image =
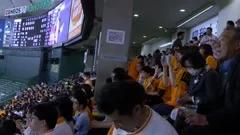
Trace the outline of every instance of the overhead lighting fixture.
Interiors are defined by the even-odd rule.
[[[160,26],[158,27],[161,29],[164,27]]]
[[[136,42],[133,42],[134,45]]]
[[[138,14],[134,14],[134,17],[139,17],[139,15]]]
[[[177,26],[178,28],[182,26],[195,18],[204,13],[210,9],[213,8],[213,5],[209,7],[195,15],[181,24]]]
[[[180,9],[180,12],[185,12],[185,9]]]
[[[173,42],[170,42],[159,46],[160,48],[165,47],[173,44],[171,43]]]
[[[148,36],[143,36],[143,38],[146,38]]]

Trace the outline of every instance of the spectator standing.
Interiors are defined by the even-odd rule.
[[[73,99],[72,97],[73,106],[74,110],[78,111],[78,113],[75,117],[74,115],[75,124],[74,128],[75,130],[75,134],[78,135],[87,135],[89,130],[90,124],[90,120],[88,112],[87,113],[86,108],[88,105],[88,101],[87,96],[80,88],[79,90],[75,89],[73,93]]]
[[[56,126],[54,129],[55,134],[58,135],[73,135],[73,120],[72,116],[73,112],[73,107],[71,100],[66,97],[59,97],[61,98],[57,98],[53,103],[57,109],[58,113],[58,118]]]
[[[184,34],[186,33],[181,31],[177,33],[177,38],[174,42],[172,48],[174,50],[178,48],[180,48],[184,45],[182,45],[182,41],[184,38]]]
[[[235,27],[235,25],[233,21],[231,20],[229,20],[228,22],[227,20],[226,29],[234,29]]]
[[[218,40],[217,36],[213,35],[212,32],[212,28],[210,27],[208,27],[206,33],[205,37],[204,35],[200,42],[200,44],[207,44],[211,45],[213,52],[215,58],[216,56],[216,51],[215,47],[218,41]]]

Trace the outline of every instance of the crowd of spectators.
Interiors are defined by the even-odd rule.
[[[44,83],[25,89],[10,102],[2,107],[0,135],[13,135],[17,134],[32,135],[100,135],[104,134],[113,135],[127,135],[129,134],[154,135],[235,135],[240,134],[238,127],[240,107],[240,50],[240,28],[235,28],[230,20],[227,26],[223,33],[218,37],[212,36],[212,28],[207,28],[206,35],[194,45],[183,46],[180,42],[185,33],[179,33],[178,38],[174,44],[173,48],[164,51],[156,50],[154,53],[147,56],[138,56],[129,63],[128,70],[118,67],[115,68],[106,80],[106,84],[101,88],[94,91],[94,82],[90,73],[76,74],[67,79],[58,82],[54,85],[50,86]]]

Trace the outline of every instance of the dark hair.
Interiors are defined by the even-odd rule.
[[[82,86],[82,90],[85,92],[89,99],[93,97],[92,89],[90,85],[88,84],[83,84]]]
[[[156,52],[154,53],[160,53],[160,50],[158,49],[154,51]]]
[[[142,71],[146,72],[146,73],[151,75],[149,76],[153,76],[155,71],[154,70],[154,69],[148,66],[144,66],[142,69]]]
[[[208,56],[212,56],[213,55],[213,51],[211,45],[207,44],[202,44],[199,46],[201,47],[199,48],[204,50],[204,54],[203,54],[206,59]]]
[[[122,68],[118,67],[114,69],[113,72],[115,75],[114,74],[114,79],[118,81],[122,81],[126,79],[127,75],[126,71]]]
[[[211,30],[212,32],[212,28],[210,27],[208,27],[207,30]]]
[[[83,109],[85,109],[88,105],[88,100],[89,100],[86,94],[87,93],[84,93],[81,89],[81,88],[80,86],[77,90],[75,85],[75,88],[73,90],[73,97],[77,100],[80,105],[83,105]]]
[[[90,77],[90,72],[85,72],[84,75]]]
[[[139,59],[144,60],[144,57],[141,55],[140,55],[136,58]]]
[[[192,52],[184,54],[181,60],[181,65],[184,67],[186,67],[185,62],[188,61],[192,66],[192,68],[197,69],[203,68],[206,64],[206,62],[202,55],[201,56],[200,52]]]
[[[39,104],[30,109],[30,111],[29,112],[34,115],[40,120],[45,120],[47,124],[47,127],[50,129],[54,129],[55,126],[57,122],[58,117],[58,113],[55,107],[51,104],[45,103],[41,103],[43,104]]]
[[[4,122],[3,120],[2,126],[3,132],[7,135],[15,135],[17,132],[17,128],[15,122],[12,120],[5,120]]]
[[[228,25],[235,27],[235,23],[231,20],[230,20],[226,22],[228,23],[226,24],[230,24]]]
[[[69,122],[70,122],[74,119],[72,118],[73,110],[73,104],[69,97],[60,97],[56,98],[54,102],[55,102],[56,107],[57,107],[59,112],[63,118],[67,120]]]
[[[141,105],[141,107],[144,103],[145,97],[145,91],[143,87],[138,83],[134,81],[128,80],[120,82],[115,82],[111,84],[106,85],[101,89],[95,92],[95,96],[94,97],[99,110],[99,111],[104,113],[108,115],[113,113],[115,111],[119,111],[117,112],[121,115],[127,115],[132,116],[132,112],[133,108],[137,105]]]
[[[187,53],[194,52],[198,52],[199,50],[200,49],[196,46],[184,46],[180,48],[175,50],[177,52],[183,55]]]
[[[148,57],[152,58],[152,55],[150,54],[148,54]]]
[[[177,33],[177,37],[181,36],[185,34],[185,32],[181,31]]]
[[[139,62],[138,64],[142,67],[144,67],[145,63],[144,65],[144,62]]]
[[[107,78],[106,80],[106,84],[108,84],[112,83],[112,78]]]
[[[198,37],[194,36],[196,37],[191,38],[194,40],[198,40]]]

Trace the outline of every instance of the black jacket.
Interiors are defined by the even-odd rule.
[[[215,71],[214,70],[210,70],[204,69],[200,74],[196,76],[192,76],[189,83],[188,92],[189,95],[194,97],[194,101],[199,100],[197,104],[198,104],[198,113],[203,114],[207,114],[216,109],[219,108],[220,105],[218,105],[221,98],[221,94],[219,91],[220,87],[219,83],[221,82],[219,74]]]
[[[226,78],[223,78],[227,80],[225,81],[223,86],[222,91],[224,94],[224,104],[222,108],[217,110],[212,113],[206,116],[210,127],[217,129],[218,131],[222,131],[228,133],[232,132],[232,133],[236,134],[240,134],[239,126],[240,118],[240,60],[239,56],[233,63],[230,69]]]
[[[174,42],[172,48],[173,51],[175,48],[182,47],[182,43],[181,39],[177,38]]]

